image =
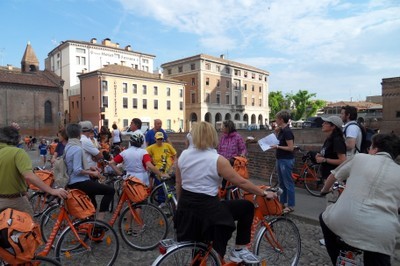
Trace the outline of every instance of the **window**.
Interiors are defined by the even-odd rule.
[[[123,93],[127,93],[128,92],[127,89],[128,91],[127,87],[127,83],[123,83],[122,85],[123,89]]]
[[[260,82],[262,79],[262,75],[260,73],[259,78]]]
[[[132,90],[133,94],[137,94],[137,84],[132,84]]]
[[[102,91],[108,91],[108,82],[105,80],[103,80],[102,83]]]
[[[194,86],[195,86],[195,78],[192,78],[191,81],[191,85]]]
[[[259,105],[261,108],[262,104],[262,99],[259,99]]]
[[[128,108],[128,98],[124,97],[123,100],[123,108],[126,109]]]
[[[143,63],[148,64],[149,62],[149,60],[144,58],[142,60]]]
[[[209,83],[209,78],[206,78],[206,84],[208,87]]]
[[[247,91],[247,84],[244,84],[244,90]]]
[[[137,109],[138,107],[137,108],[138,102],[137,98],[133,98],[132,101],[132,105],[133,109]]]
[[[235,94],[235,105],[239,105],[238,98],[237,94],[236,96]]]
[[[74,102],[71,102],[72,106],[72,109],[74,109]]]
[[[180,89],[179,92],[179,97],[182,98],[183,96],[183,89]]]
[[[252,79],[255,79],[255,73],[252,73]]]
[[[230,99],[229,94],[226,94],[226,104],[230,104]]]
[[[247,97],[244,97],[244,101],[245,105],[249,104],[247,102]]]
[[[86,65],[86,58],[81,56],[76,56],[76,64],[79,65]]]
[[[226,88],[229,88],[230,84],[229,80],[227,80],[226,83]]]
[[[263,87],[259,86],[259,93],[263,92],[262,91],[262,88]]]
[[[142,86],[142,91],[143,95],[146,95],[147,93],[147,86],[145,85]]]
[[[129,119],[123,119],[123,127],[125,128],[129,126]]]
[[[216,66],[216,71],[219,72],[221,71],[221,66],[219,65]]]
[[[142,102],[142,107],[143,109],[147,109],[147,99],[143,99]]]
[[[50,101],[46,101],[44,105],[44,115],[45,121],[43,122],[47,123],[51,123],[53,122],[52,113],[52,105]]]
[[[220,80],[218,78],[217,83],[217,87],[221,86],[220,85]]]
[[[254,90],[255,86],[253,84],[252,86],[252,90],[254,93]]]
[[[183,103],[181,100],[179,103],[179,109],[182,110],[183,110]]]
[[[246,71],[244,71],[244,77],[247,78],[248,74],[248,72]]]
[[[154,95],[158,95],[158,87],[156,86],[154,86]]]
[[[400,111],[396,111],[396,117],[399,118],[400,116]]]
[[[76,48],[76,52],[79,53],[85,54],[86,50],[82,48]]]
[[[158,100],[154,100],[154,109],[158,109]]]
[[[225,69],[226,74],[230,74],[230,69],[231,68],[227,67]]]
[[[218,94],[220,93],[216,94],[216,103],[219,104],[220,104],[220,94]]]
[[[210,93],[206,93],[206,97],[205,101],[206,103],[210,103]]]
[[[206,63],[205,66],[206,70],[211,70],[211,64],[210,63]]]
[[[166,89],[166,92],[167,96],[170,96],[171,92],[171,90],[168,86]]]
[[[183,72],[183,66],[179,66],[178,68],[178,72]]]
[[[195,103],[195,92],[192,92],[191,95],[191,103]]]
[[[173,72],[172,71],[171,69],[168,69],[167,72],[169,75]]]
[[[195,70],[195,64],[191,64],[191,70]]]
[[[252,104],[250,105],[255,106],[255,100],[256,99],[252,98]]]
[[[240,70],[235,69],[234,72],[235,76],[240,76],[240,72],[241,74]]]
[[[167,100],[167,110],[171,110],[171,101],[169,100]]]
[[[102,96],[102,106],[104,107],[108,107],[108,96]]]
[[[166,125],[167,129],[171,129],[171,119],[167,119],[166,121]]]

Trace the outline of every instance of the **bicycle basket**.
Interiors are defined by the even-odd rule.
[[[263,215],[272,215],[277,216],[281,215],[283,210],[282,205],[279,201],[279,199],[278,198],[270,199],[265,198],[267,197],[260,196],[256,196],[256,202]],[[254,194],[245,192],[247,193],[244,194],[244,198],[249,201],[254,202],[253,200],[254,198]],[[268,187],[266,186],[258,186],[264,190]]]
[[[71,189],[68,194],[66,202],[66,208],[69,214],[79,219],[85,219],[95,214],[96,210],[88,195],[82,191],[78,189]]]
[[[149,194],[147,186],[139,179],[131,176],[127,178],[124,182],[124,190],[130,200],[136,203],[139,202],[146,200]]]
[[[54,181],[54,176],[52,172],[45,170],[35,170],[34,173],[46,184],[51,187],[53,185]],[[32,190],[40,190],[40,189],[32,184],[29,184],[29,188]]]

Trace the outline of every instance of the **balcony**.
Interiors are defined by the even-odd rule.
[[[243,112],[244,110],[244,105],[231,105],[231,111],[234,112]]]

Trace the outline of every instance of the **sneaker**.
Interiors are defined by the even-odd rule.
[[[246,263],[253,264],[258,263],[260,262],[258,258],[246,248],[241,248],[243,249],[239,250],[232,249],[229,255],[229,258],[232,262],[239,263],[243,261]]]

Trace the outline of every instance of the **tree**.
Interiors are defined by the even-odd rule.
[[[270,92],[269,95],[269,99],[268,99],[270,110],[270,118],[274,118],[277,112],[278,112],[283,109],[288,109],[290,101],[288,101],[287,97],[283,95],[281,91],[276,91],[278,92]]]

